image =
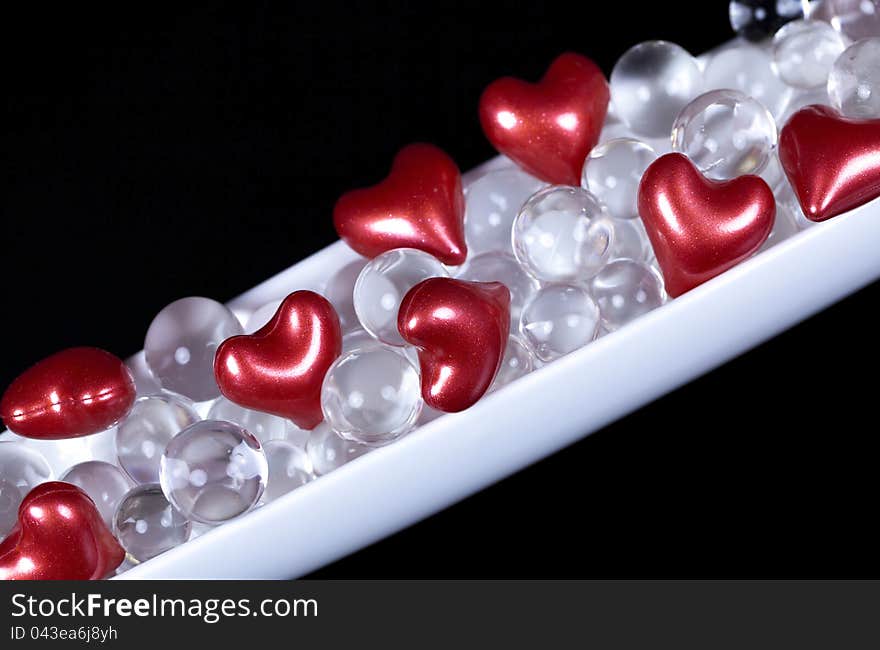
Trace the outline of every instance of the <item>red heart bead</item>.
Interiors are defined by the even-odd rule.
[[[396,248],[415,248],[431,254],[446,264],[459,265],[465,261],[467,252],[464,233],[464,214],[465,206],[460,172],[453,160],[439,148],[428,144],[412,144],[402,149],[395,158],[389,176],[377,185],[348,192],[337,201],[334,210],[334,223],[338,234],[352,249],[369,258]]]
[[[779,159],[806,217],[813,221],[823,221],[864,204],[880,195],[880,119],[858,120],[844,117],[828,106],[812,105],[801,109],[792,116],[781,131],[779,142]]]
[[[531,174],[549,183],[579,186],[583,164],[590,151],[597,143],[606,113],[610,96],[608,84],[599,67],[590,59],[574,53],[564,53],[554,61],[539,83],[534,84],[508,77],[497,80],[485,89],[479,102],[479,114],[484,132],[493,146]]]
[[[215,378],[223,395],[240,406],[269,413],[293,420],[302,429],[312,429],[323,420],[320,402],[321,387],[325,374],[342,349],[342,334],[338,316],[330,302],[312,291],[298,291],[289,295],[282,303],[270,321],[254,334],[235,336],[224,341],[217,350],[214,365]]]
[[[725,181],[716,181],[705,178],[687,157],[679,153],[671,153],[658,158],[643,174],[638,193],[638,208],[664,277],[666,290],[670,296],[678,296],[734,266],[757,251],[770,234],[775,220],[775,201],[771,188],[758,176],[744,176]]]
[[[438,277],[425,280],[414,286],[403,299],[398,314],[398,329],[405,340],[417,347],[421,371],[422,396],[427,405],[443,412],[457,412],[472,406],[490,387],[501,363],[508,339],[510,318],[510,292],[506,286],[498,282],[480,283]]]
[[[77,347],[61,351],[39,362],[23,373],[10,385],[0,400],[0,415],[8,428],[21,436],[38,439],[65,439],[92,434],[108,429],[124,417],[132,407],[136,394],[135,383],[129,370],[119,358],[101,349],[89,347]]]
[[[92,580],[105,578],[121,564],[126,553],[111,533],[93,502],[80,488],[68,483],[48,482],[35,487],[20,504],[17,525],[0,544],[0,580]]]

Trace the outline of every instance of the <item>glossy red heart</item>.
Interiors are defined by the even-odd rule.
[[[464,233],[464,213],[465,205],[460,172],[454,161],[442,150],[430,144],[412,144],[402,149],[395,158],[389,176],[377,185],[348,192],[337,201],[334,210],[334,223],[338,234],[352,249],[369,258],[396,248],[415,248],[427,252],[446,264],[459,265],[465,261],[467,252]]]
[[[496,80],[485,89],[479,102],[479,114],[484,132],[493,146],[531,174],[549,183],[579,186],[583,164],[590,151],[596,144],[602,128],[610,97],[608,83],[598,66],[589,59],[573,52],[558,56],[537,85],[508,77]]]
[[[403,299],[398,314],[398,329],[405,340],[418,348],[423,399],[428,406],[444,412],[457,412],[472,406],[489,389],[501,363],[508,340],[510,317],[510,292],[506,286],[496,282],[483,283],[436,277],[425,280],[414,286]]]
[[[79,488],[69,483],[49,482],[35,487],[20,504],[17,525],[0,544],[0,580],[93,580],[108,577],[122,562],[126,554],[108,528],[92,500]]]
[[[658,158],[643,174],[638,193],[638,209],[664,277],[666,290],[670,296],[678,296],[732,267],[756,252],[771,233],[775,217],[775,199],[769,186],[758,176],[742,176],[728,181],[716,181],[705,178],[687,157],[679,153],[671,153]]]
[[[244,407],[288,418],[304,429],[312,429],[323,420],[320,402],[321,385],[328,368],[342,351],[342,334],[338,316],[330,302],[318,294],[310,291],[297,291],[286,297],[270,321],[254,334],[235,336],[223,342],[217,350],[214,365],[215,377],[222,394],[231,401]]]
[[[823,221],[859,206],[880,196],[880,119],[858,120],[844,117],[829,106],[812,105],[798,110],[788,121],[781,132],[779,140],[779,159],[806,217],[813,221]]]
[[[78,347],[64,350],[42,360],[20,375],[8,388],[0,401],[0,416],[10,430],[22,436],[38,439],[60,439],[78,437],[106,430],[122,419],[132,407],[136,394],[135,384],[132,376],[122,360],[106,351],[90,347]]]

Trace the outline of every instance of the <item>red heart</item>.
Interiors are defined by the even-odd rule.
[[[880,195],[880,119],[858,120],[844,117],[828,106],[812,105],[801,109],[790,118],[782,130],[779,141],[779,159],[807,219],[814,221],[823,221],[864,204]]]
[[[464,198],[460,173],[454,161],[442,150],[430,144],[412,144],[400,150],[393,162],[389,176],[377,185],[348,192],[337,201],[334,210],[334,223],[338,234],[352,249],[369,258],[396,248],[416,248],[433,255],[446,264],[459,265],[465,261],[467,252],[464,233]]]
[[[758,176],[742,176],[728,181],[716,181],[705,178],[687,157],[679,153],[671,153],[658,158],[644,173],[639,187],[638,200],[639,213],[645,226],[664,277],[666,290],[670,296],[678,296],[734,266],[757,251],[770,234],[775,218],[775,199],[769,186]]]
[[[438,277],[425,280],[414,286],[403,299],[398,314],[398,329],[405,340],[419,348],[422,394],[425,403],[431,407],[446,412],[457,412],[472,406],[489,388],[502,361],[509,334],[510,293],[506,286],[498,282],[480,283]]]
[[[495,148],[513,160],[527,172],[549,183],[579,186],[583,163],[590,151],[597,143],[607,110],[610,95],[607,81],[598,66],[590,59],[574,53],[564,53],[554,61],[540,82],[533,84],[509,77],[496,80],[485,89],[479,102],[479,113],[484,133]]]
[[[20,375],[8,388],[0,401],[0,415],[8,428],[21,436],[38,439],[60,439],[84,436],[108,429],[124,417],[130,410],[136,395],[135,383],[127,367],[119,358],[101,349],[89,347],[79,347],[64,350],[42,360]]]
[[[312,429],[323,420],[320,402],[321,387],[325,374],[342,349],[342,335],[338,316],[329,301],[312,291],[297,291],[286,297],[270,321],[254,334],[235,336],[223,342],[217,350],[214,365],[215,378],[223,395],[241,406],[291,419],[302,429]]]
[[[92,500],[79,488],[71,484],[60,482],[47,482],[36,487],[26,496],[19,508],[18,522],[5,540],[0,543],[0,580],[93,580],[105,578],[122,563],[126,553],[110,532]]]

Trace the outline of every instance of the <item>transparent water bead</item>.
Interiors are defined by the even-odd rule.
[[[406,345],[397,328],[397,316],[402,299],[413,286],[430,277],[448,276],[447,270],[436,258],[419,250],[402,248],[389,251],[378,256],[365,265],[355,282],[353,298],[356,313],[361,325],[370,335],[389,345],[400,346]]]
[[[120,424],[116,432],[116,450],[120,466],[136,484],[155,483],[159,481],[160,460],[167,444],[182,430],[200,420],[192,402],[183,397],[169,394],[160,394],[139,398],[135,403],[127,419]]]
[[[314,479],[312,464],[308,454],[304,449],[288,441],[282,440],[271,440],[264,447],[268,464],[268,481],[263,497],[263,502],[267,503],[273,501]]]
[[[457,277],[466,280],[480,282],[501,282],[509,289],[511,296],[510,312],[511,318],[511,330],[516,331],[523,306],[539,287],[539,283],[529,275],[511,254],[496,252],[489,252],[468,259]]]
[[[584,164],[581,185],[606,206],[611,216],[618,219],[630,219],[638,217],[637,199],[638,187],[645,170],[658,156],[651,146],[639,140],[628,138],[617,138],[598,145],[591,151]]]
[[[508,169],[489,173],[468,186],[466,197],[465,231],[469,255],[477,255],[490,251],[497,251],[511,253],[511,230],[514,219],[523,205],[530,196],[545,184],[519,169]]]
[[[737,90],[722,89],[707,92],[686,106],[677,117],[673,125],[672,136],[673,149],[686,154],[707,177],[718,180],[728,180],[744,174],[757,174],[765,168],[777,143],[777,130],[775,121],[767,109],[756,100]]]
[[[323,384],[321,398],[322,410],[329,426],[344,438],[363,444],[377,446],[389,443],[409,431],[418,419],[422,406],[419,371],[404,352],[385,346],[372,346],[354,350],[338,358],[327,372]]]
[[[870,38],[856,42],[844,51],[834,64],[829,75],[827,89],[832,105],[844,115],[853,118],[867,119],[880,117],[880,38]]]
[[[836,30],[852,41],[859,40],[880,35],[880,0],[813,0],[810,4],[810,18],[827,22]]]
[[[259,441],[244,429],[230,422],[211,420],[205,420],[192,425],[176,436],[168,445],[161,459],[160,482],[165,496],[186,518],[206,524],[216,525],[245,513],[257,504],[265,488],[268,472],[267,460]]]
[[[248,319],[244,331],[247,334],[252,334],[260,329],[269,322],[278,309],[283,299],[276,299],[262,306],[252,313]]]
[[[630,260],[617,260],[608,264],[591,282],[591,292],[598,305],[603,328],[609,332],[614,331],[638,317],[660,306],[664,299],[664,292],[660,278],[645,264]]]
[[[732,29],[740,36],[752,41],[760,41],[773,34],[786,23],[793,20],[804,18],[808,9],[808,0],[732,0],[729,5],[729,16]]]
[[[163,388],[185,396],[198,402],[216,398],[220,393],[215,380],[213,370],[214,355],[219,344],[229,337],[244,333],[241,325],[233,313],[221,303],[202,297],[188,297],[173,302],[160,311],[149,327],[144,345],[147,364]]]
[[[526,271],[540,281],[553,282],[571,282],[594,275],[608,260],[613,242],[613,226],[603,205],[589,192],[581,188],[565,186],[551,186],[536,193],[528,200],[514,221],[513,234],[513,246],[516,258]]]
[[[625,220],[613,219],[614,235],[613,244],[609,260],[620,259],[632,259],[638,261],[647,261],[654,255],[651,245],[641,219],[629,219]]]
[[[262,444],[272,440],[286,438],[288,433],[288,421],[283,418],[270,414],[252,410],[242,407],[222,397],[215,401],[208,412],[206,419],[211,420],[224,420],[239,425],[255,436]]]
[[[0,540],[2,540],[15,525],[20,504],[29,491],[38,485],[53,478],[52,470],[45,458],[38,452],[24,443],[12,441],[0,441]]]
[[[810,20],[797,20],[787,24],[776,33],[773,40],[773,57],[777,72],[782,80],[795,88],[808,89],[825,86],[833,63],[846,48],[845,40],[827,23]]]
[[[510,335],[501,365],[490,389],[491,392],[507,385],[531,372],[534,368],[534,361],[533,356],[529,348],[516,336]]]
[[[799,229],[794,217],[791,213],[790,209],[784,204],[777,202],[777,209],[773,228],[768,238],[759,250],[759,252],[773,247],[797,233]]]
[[[306,444],[306,451],[312,464],[315,474],[319,476],[330,473],[350,461],[369,452],[373,448],[350,440],[343,439],[326,424],[322,424],[312,432]]]
[[[193,525],[168,502],[159,484],[146,484],[134,488],[122,498],[113,519],[113,532],[127,553],[126,559],[133,564],[139,564],[186,542],[190,537]]]
[[[587,344],[595,338],[599,329],[600,317],[598,306],[586,290],[576,286],[555,284],[543,287],[526,306],[523,312],[520,325],[520,331],[524,341],[528,344],[540,360],[548,362],[561,357]]]
[[[680,46],[664,41],[648,41],[636,45],[625,52],[614,66],[610,78],[611,99],[617,115],[634,131],[640,135],[657,138],[667,136],[674,118],[685,105],[701,92],[703,87],[701,71],[696,59]]]
[[[113,518],[119,503],[133,485],[121,469],[113,464],[101,461],[87,461],[76,465],[70,468],[61,476],[60,480],[80,487],[95,503],[99,512],[107,524],[112,527]]]
[[[339,317],[341,328],[344,333],[360,327],[354,304],[354,288],[358,277],[368,261],[362,257],[346,265],[332,275],[328,281],[323,294],[335,308]]]
[[[773,68],[771,55],[766,51],[753,45],[739,45],[721,51],[711,57],[704,71],[705,88],[710,89],[722,89],[726,88],[738,90],[755,99],[770,111],[774,118],[778,118],[785,110],[796,91],[780,79]]]

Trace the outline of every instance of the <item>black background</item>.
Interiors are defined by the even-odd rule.
[[[241,4],[163,14],[149,4],[117,13],[43,7],[2,20],[4,54],[2,84],[7,113],[3,121],[2,246],[2,387],[41,357],[71,345],[98,345],[125,356],[141,348],[146,327],[156,312],[179,296],[204,295],[225,301],[336,239],[330,217],[333,202],[347,189],[373,183],[383,176],[396,149],[414,140],[432,141],[449,152],[465,171],[493,155],[475,116],[479,92],[493,79],[509,73],[535,80],[559,51],[576,50],[594,58],[607,73],[627,46],[653,37],[676,41],[696,54],[729,37],[726,2],[462,4]],[[757,350],[477,496],[319,572],[315,577],[716,577],[877,575],[876,533],[875,306],[880,290],[874,285]]]

